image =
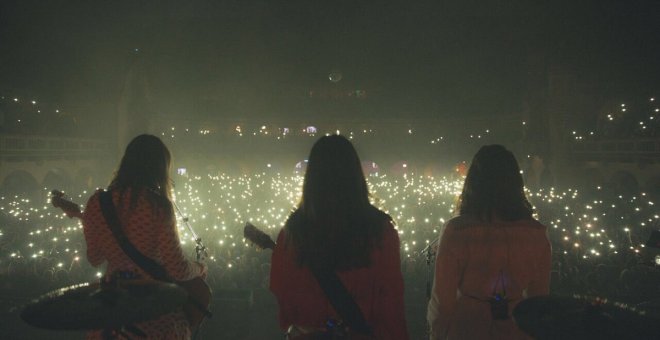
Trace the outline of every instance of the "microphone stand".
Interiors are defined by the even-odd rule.
[[[433,274],[433,268],[431,265],[433,261],[436,254],[435,244],[439,241],[439,237],[433,241],[426,246],[423,250],[421,250],[419,254],[425,256],[427,268],[426,294],[428,300],[431,296],[431,289]]]
[[[208,258],[207,248],[203,245],[202,240],[195,232],[191,226],[189,222],[189,218],[184,216],[176,203],[173,200],[172,203],[175,208],[177,213],[181,218],[190,233],[196,244],[195,247],[196,256],[196,260],[199,262],[203,260]],[[201,328],[201,326],[195,329],[192,335],[191,339],[197,339]]]
[[[424,256],[426,261],[427,269],[426,292],[427,301],[430,301],[431,295],[431,287],[433,280],[434,269],[431,265],[433,261],[436,254],[436,249],[435,244],[439,241],[439,237],[435,237],[437,238],[431,242],[422,250],[417,254],[420,256]],[[430,325],[427,324],[426,331],[427,339],[431,332]]]
[[[199,261],[208,257],[207,248],[203,245],[202,240],[195,232],[189,223],[189,218],[184,216],[176,203],[173,200],[172,203],[176,210],[179,215],[186,226],[196,244],[195,248],[196,254],[196,260]]]

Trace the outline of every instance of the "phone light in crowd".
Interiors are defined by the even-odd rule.
[[[186,176],[187,174],[187,169],[185,168],[178,168],[177,170],[177,174],[182,176]]]

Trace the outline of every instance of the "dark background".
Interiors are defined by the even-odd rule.
[[[141,61],[149,78],[150,99],[158,112],[193,117],[224,117],[270,118],[322,117],[328,119],[398,117],[417,119],[520,113],[525,103],[547,87],[549,73],[569,74],[603,98],[641,96],[657,91],[660,74],[660,1],[555,1],[538,4],[527,1],[331,1],[17,1],[7,0],[0,2],[0,91],[3,95],[33,98],[41,103],[56,103],[79,118],[82,124],[98,129],[97,120],[112,122],[129,67]],[[319,94],[344,93],[363,89],[366,98],[332,100],[318,99]],[[334,84],[327,79],[331,72],[341,72],[342,80]]]

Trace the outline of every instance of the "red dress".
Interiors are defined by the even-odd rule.
[[[167,218],[163,213],[158,213],[151,205],[145,196],[153,193],[141,192],[134,210],[129,211],[130,198],[132,193],[130,189],[125,192],[120,203],[118,191],[113,192],[113,201],[123,229],[129,240],[141,253],[161,264],[166,270],[169,276],[176,280],[188,280],[200,275],[201,267],[194,263],[186,260],[182,251],[174,217]],[[83,216],[83,228],[87,246],[87,259],[95,268],[107,261],[105,275],[109,276],[118,271],[131,272],[135,273],[140,277],[147,278],[151,277],[132,261],[118,245],[102,214],[99,201],[99,191],[88,200]],[[167,314],[157,319],[138,323],[134,325],[148,335],[148,339],[189,339],[191,335],[188,323],[183,313],[181,311]],[[88,333],[87,339],[101,339],[100,331]]]
[[[404,287],[400,264],[400,247],[398,234],[391,223],[387,221],[387,226],[383,234],[382,245],[373,250],[371,255],[372,265],[368,267],[338,272],[338,276],[355,300],[363,314],[368,325],[372,327],[376,339],[389,340],[407,340],[408,336],[404,312]],[[281,329],[285,330],[291,325],[321,328],[329,318],[339,319],[337,315],[312,273],[307,268],[298,266],[293,247],[286,244],[286,231],[282,230],[278,237],[277,244],[273,252],[270,282],[270,289],[277,298],[279,306],[279,320]]]
[[[448,221],[441,237],[436,260],[435,279],[427,316],[431,331],[431,339],[529,339],[526,335],[515,326],[513,320],[492,320],[490,306],[487,300],[492,295],[494,289],[501,291],[504,282],[509,303],[509,316],[518,302],[525,297],[549,294],[551,263],[551,246],[547,236],[546,227],[535,220],[524,220],[508,222],[503,221],[483,222],[469,216],[460,216]]]

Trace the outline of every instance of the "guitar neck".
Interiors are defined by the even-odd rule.
[[[64,193],[57,190],[53,190],[51,194],[51,204],[55,207],[59,208],[70,218],[82,218],[82,213],[81,209],[79,205],[71,201],[64,198]]]
[[[273,250],[276,244],[270,237],[262,231],[257,228],[249,222],[246,222],[244,229],[244,237],[251,241],[259,247],[265,249],[269,249]]]
[[[75,218],[82,219],[83,216],[81,211],[76,211],[78,212],[73,212],[69,213],[65,212],[66,215],[71,218]]]

